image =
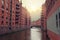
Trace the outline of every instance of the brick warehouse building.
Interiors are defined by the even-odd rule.
[[[22,28],[29,28],[31,27],[27,27],[30,26],[30,21],[31,23],[30,19],[30,15],[26,8],[22,7],[22,11],[21,18],[21,24]]]
[[[31,26],[33,26],[40,27],[41,25],[41,19],[38,19],[38,20],[31,22]]]
[[[43,30],[44,36],[45,34],[47,38],[43,39],[44,40],[60,40],[60,0],[46,0],[45,5],[46,9],[44,13],[43,14],[45,15],[41,16],[46,18],[43,18],[42,22],[43,24],[42,29],[43,27],[44,32]],[[47,30],[44,30],[45,29]]]
[[[18,26],[15,25],[19,25],[18,22],[18,18],[21,18],[16,16],[20,15],[20,12],[21,8],[20,10],[21,5],[20,7],[21,3],[20,4],[18,0],[0,0],[0,6],[1,4],[0,9],[0,24],[1,30],[0,28],[0,33],[10,32],[12,30],[16,29]],[[18,11],[17,12],[17,10],[18,10]],[[20,21],[19,22],[20,24]],[[3,29],[3,30],[2,31],[2,29]]]
[[[44,3],[42,6],[42,11],[41,18],[41,22],[42,34],[42,40],[47,40],[46,37],[46,5]]]
[[[31,40],[29,39],[30,37],[30,15],[28,11],[27,12],[26,8],[22,7],[22,11],[21,18],[21,29],[25,29],[22,31],[21,31],[20,35],[21,33],[20,37],[21,35],[20,40]]]
[[[23,9],[22,4],[21,2],[19,2],[19,0],[0,0],[0,34],[8,33],[13,31],[17,31],[21,29],[26,28],[27,25],[31,25],[28,22],[30,22],[30,16],[29,16],[30,14],[28,15],[27,10],[25,14],[22,11],[22,10],[25,10]],[[29,16],[28,18],[27,16]],[[24,25],[25,27],[23,27]],[[28,20],[29,19],[29,20]],[[23,20],[23,21],[22,21]],[[27,20],[27,21],[26,20]],[[24,22],[24,23],[23,23]],[[28,23],[28,24],[27,24]],[[23,25],[22,25],[23,24]]]

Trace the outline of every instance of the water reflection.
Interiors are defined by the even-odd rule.
[[[34,27],[32,28],[31,29],[31,40],[41,40],[41,34],[42,36],[41,32],[41,29],[39,28]]]
[[[39,28],[34,27],[32,28],[31,29],[31,30],[30,29],[22,31],[21,31],[14,33],[9,34],[2,36],[0,36],[0,40],[36,40],[41,40],[41,29]],[[30,33],[31,31],[31,39],[30,38]]]

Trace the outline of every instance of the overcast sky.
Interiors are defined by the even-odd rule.
[[[27,9],[30,13],[32,21],[38,20],[40,18],[41,12],[42,8],[41,10],[42,6],[41,8],[42,4],[46,1],[44,0],[22,0],[23,6],[23,7],[27,8]]]

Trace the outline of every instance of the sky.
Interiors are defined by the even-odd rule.
[[[31,20],[34,21],[38,20],[40,17],[42,8],[42,4],[44,4],[45,0],[22,0],[22,6],[26,8],[28,8],[26,9],[30,12],[31,18]]]

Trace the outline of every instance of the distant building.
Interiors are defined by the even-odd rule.
[[[21,27],[24,28],[28,28],[30,25],[31,19],[30,21],[31,18],[29,17],[31,17],[29,13],[26,8],[22,7],[22,11],[21,18]]]
[[[41,25],[41,19],[38,19],[38,20],[31,22],[31,26],[33,26],[40,27]]]

